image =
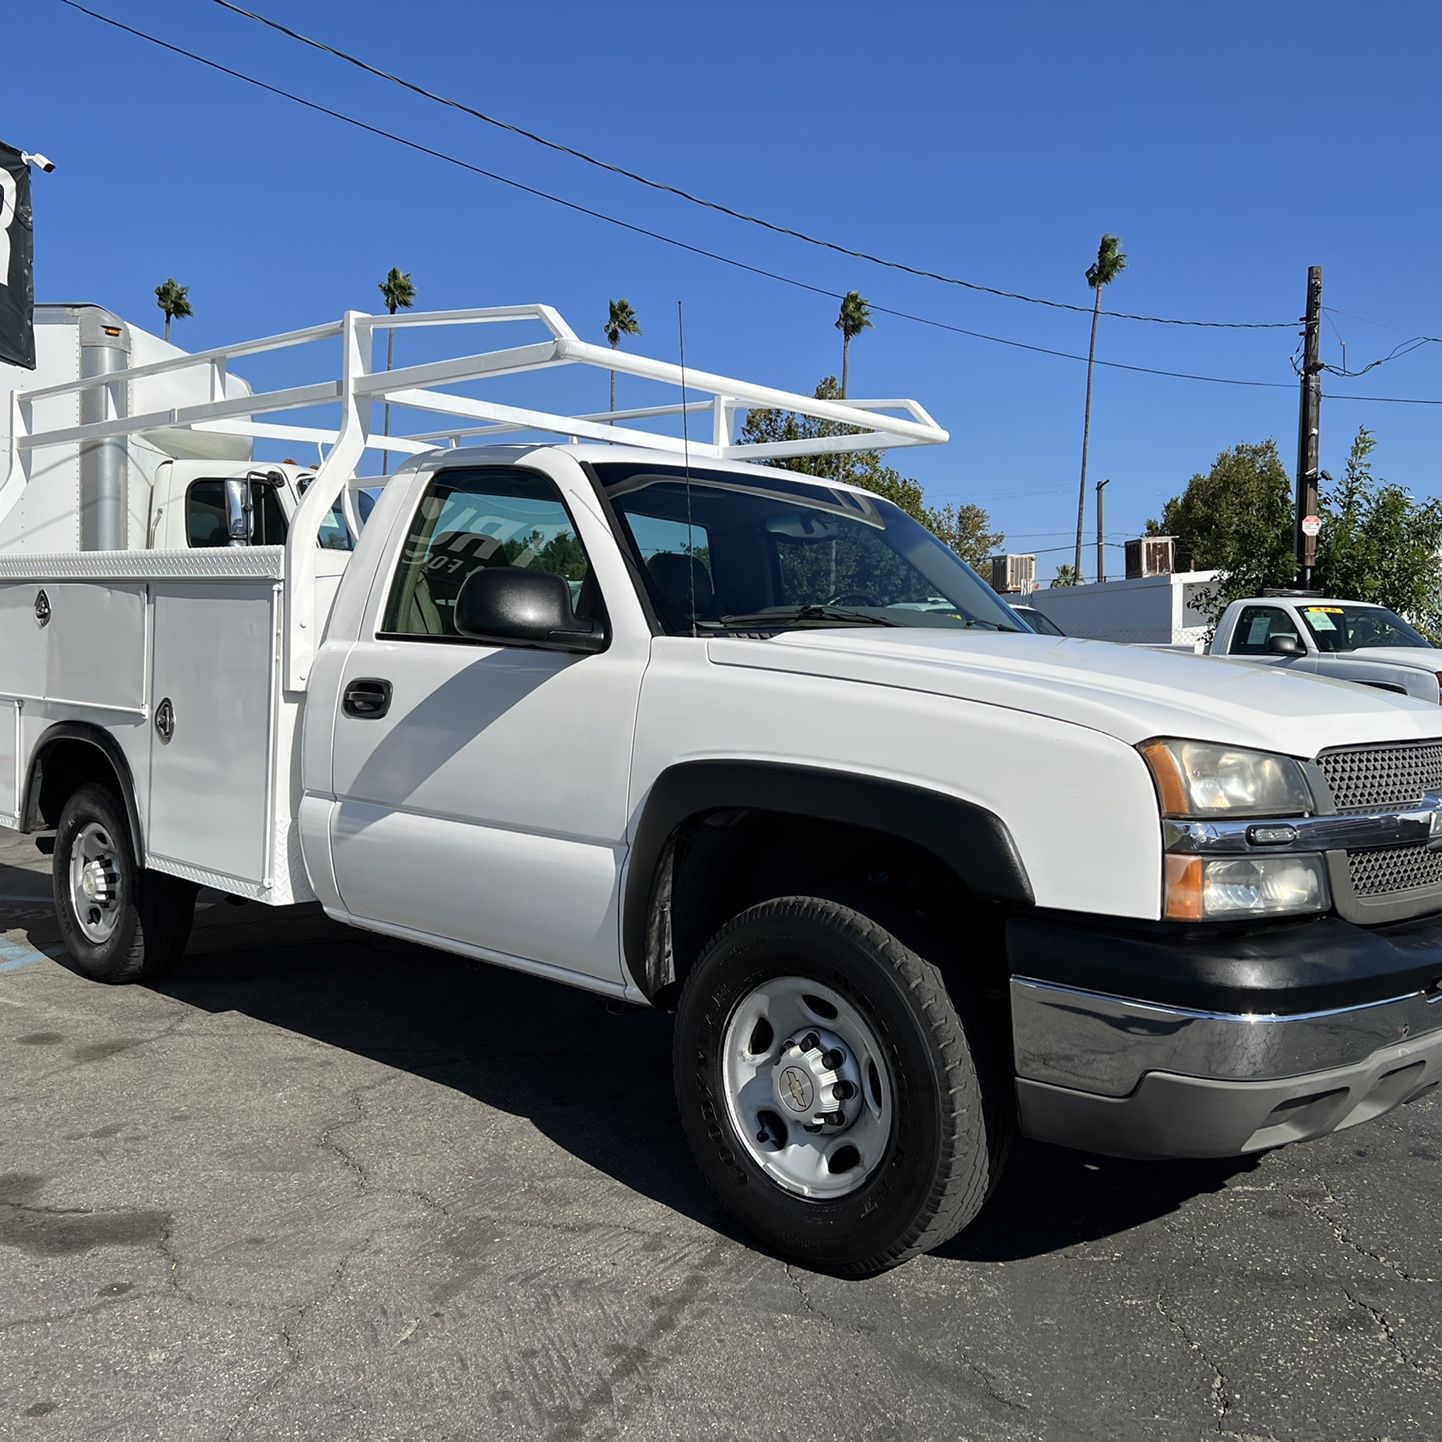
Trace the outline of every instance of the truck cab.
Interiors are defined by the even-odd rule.
[[[207,461],[166,460],[159,465],[152,487],[145,549],[171,551],[233,545],[284,546],[296,509],[314,477],[314,469],[292,463],[261,463],[240,467]],[[347,551],[355,544],[341,506],[337,502],[322,523],[318,544],[324,549]]]
[[[1442,696],[1442,651],[1399,615],[1379,604],[1285,592],[1231,602],[1219,622],[1207,654],[1358,683],[1437,704]]]

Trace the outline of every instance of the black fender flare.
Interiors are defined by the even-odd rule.
[[[129,825],[134,858],[137,865],[143,865],[143,844],[133,776],[128,760],[118,742],[100,726],[90,723],[66,721],[56,723],[47,728],[35,745],[27,774],[20,815],[22,832],[32,833],[40,828],[39,801],[44,782],[45,755],[58,741],[73,740],[91,745],[103,755],[115,773]]]
[[[1018,906],[1034,905],[1033,890],[1011,833],[1000,817],[983,807],[937,791],[879,777],[781,762],[727,760],[678,763],[662,772],[651,787],[634,830],[622,903],[622,952],[632,977],[639,980],[647,973],[648,931],[664,860],[680,827],[687,821],[714,811],[744,809],[775,812],[826,822],[864,826],[920,846],[946,864],[981,899]]]

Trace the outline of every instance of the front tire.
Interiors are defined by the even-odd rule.
[[[737,916],[708,943],[680,994],[675,1039],[675,1081],[683,1126],[701,1171],[727,1210],[781,1257],[844,1274],[870,1275],[941,1244],[976,1217],[1000,1175],[1012,1129],[1005,1075],[996,1064],[978,1001],[953,1001],[935,965],[872,918],[839,902],[807,896],[768,901]]]
[[[88,782],[73,793],[61,812],[53,857],[52,888],[59,927],[72,969],[89,979],[115,984],[145,980],[158,975],[184,951],[192,925],[196,888],[189,882],[138,867],[125,809],[110,787]]]

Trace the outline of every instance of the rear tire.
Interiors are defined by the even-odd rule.
[[[1013,1126],[1008,1081],[976,999],[951,996],[936,966],[872,918],[840,902],[810,896],[768,901],[737,916],[708,943],[681,992],[675,1035],[675,1080],[682,1123],[700,1169],[726,1209],[780,1257],[851,1276],[876,1273],[941,1244],[973,1220],[992,1191],[1004,1164]]]
[[[74,792],[62,809],[53,856],[52,886],[59,927],[72,970],[92,980],[114,984],[146,980],[158,975],[184,951],[192,927],[196,890],[192,883],[139,867],[125,809],[113,791],[101,783],[86,783]]]

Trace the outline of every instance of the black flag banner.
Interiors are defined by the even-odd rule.
[[[30,167],[22,153],[0,142],[0,361],[34,370],[36,363],[33,321],[34,306],[33,225]]]

